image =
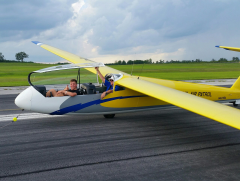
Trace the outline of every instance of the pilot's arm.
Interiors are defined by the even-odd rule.
[[[114,90],[110,90],[103,92],[101,95],[101,99],[103,99],[106,95],[107,94],[114,92],[112,91]]]
[[[105,83],[105,79],[99,70],[99,67],[95,67],[96,70],[103,83]]]
[[[77,94],[78,93],[74,92],[65,91],[64,94],[65,96],[69,96],[73,97],[77,95]]]
[[[75,92],[70,92],[66,90],[60,90],[62,91],[58,91],[56,95],[59,97],[64,96],[69,96],[73,97],[77,95],[77,93]]]

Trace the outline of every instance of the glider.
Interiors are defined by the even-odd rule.
[[[18,107],[28,110],[53,115],[76,114],[102,114],[106,117],[113,117],[117,113],[122,113],[126,112],[165,108],[168,106],[176,106],[190,111],[214,120],[238,129],[240,129],[240,112],[238,109],[227,106],[217,102],[231,102],[235,105],[240,104],[240,76],[231,88],[227,88],[215,86],[192,83],[151,78],[146,77],[132,76],[128,74],[109,67],[103,64],[92,61],[67,52],[42,43],[37,41],[32,41],[37,45],[71,62],[73,64],[52,67],[36,71],[30,73],[28,79],[30,87],[25,90],[16,98],[15,103]],[[34,85],[31,80],[33,75],[62,70],[78,69],[78,81],[80,81],[80,69],[84,68],[92,73],[97,74],[94,67],[98,67],[103,75],[110,73],[116,77],[114,84],[123,88],[119,91],[114,91],[102,99],[99,97],[104,90],[106,88],[100,84],[94,85],[90,83],[83,86],[79,85],[79,89],[88,89],[92,88],[92,91],[84,91],[88,94],[79,95],[72,97],[67,96],[61,97],[45,97],[46,91],[46,85]]]

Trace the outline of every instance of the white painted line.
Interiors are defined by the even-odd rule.
[[[18,120],[36,119],[39,118],[47,118],[62,117],[66,115],[52,115],[37,113],[26,113],[24,114],[20,114],[20,115],[18,114],[1,115],[0,116],[0,122],[3,121],[12,121],[14,117],[18,116],[19,115]]]

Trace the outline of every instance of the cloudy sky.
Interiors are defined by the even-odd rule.
[[[25,61],[44,62],[52,63],[62,61],[62,59],[35,45],[30,41],[39,41],[44,43],[70,52],[89,59],[105,63],[117,60],[142,59],[142,60],[151,58],[155,61],[162,59],[165,60],[185,60],[200,59],[207,61],[223,57],[229,59],[235,56],[240,57],[240,53],[227,51],[222,49],[215,48],[215,45],[222,45],[227,46],[240,47],[240,25],[239,21],[240,13],[240,0],[33,0],[0,0],[0,50],[7,59],[11,60],[15,59],[15,53],[25,51],[30,57]]]

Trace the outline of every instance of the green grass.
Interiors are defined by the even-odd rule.
[[[240,74],[240,64],[238,63],[180,63],[175,63],[171,64],[145,64],[144,66],[141,64],[135,64],[133,67],[133,75],[137,75],[149,77],[165,79],[174,80],[189,80],[212,79],[237,78]],[[30,63],[0,63],[0,86],[21,86],[28,85],[27,77],[30,72],[55,65],[44,64]],[[38,84],[48,84],[64,82],[69,82],[69,78],[76,78],[76,69],[75,72],[70,72],[70,70],[66,70],[64,74],[62,71],[60,76],[58,72],[54,72],[51,74],[39,74],[35,81]],[[85,81],[94,80],[95,76],[91,73],[81,68],[81,81]],[[111,67],[130,74],[132,69],[132,65],[111,65]]]
[[[143,76],[157,78],[173,80],[190,80],[213,79],[218,79],[237,78],[240,74],[240,64],[238,63],[188,63],[190,64],[184,63],[175,63],[171,64],[148,64],[144,65],[144,66],[139,64],[133,66],[133,75],[139,76],[137,75]],[[130,65],[111,65],[111,67],[122,71],[131,74],[132,66]]]
[[[53,66],[57,66],[56,65],[48,64],[26,63],[0,63],[0,86],[25,86],[29,85],[28,80],[28,75],[30,72],[49,67]],[[76,80],[77,76],[77,69],[72,69],[74,70],[67,70],[61,71],[61,74],[59,74],[60,71],[45,73],[39,74],[41,73],[32,74],[31,78],[35,77],[35,79],[30,81],[35,84],[33,85],[46,84],[62,84],[60,83],[68,84],[70,79],[75,78]],[[93,82],[96,78],[95,79],[96,76],[88,71],[84,69],[81,69],[81,82]]]

